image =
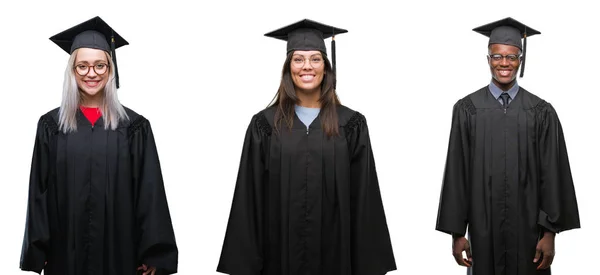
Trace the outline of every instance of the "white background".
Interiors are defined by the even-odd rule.
[[[127,3],[123,1],[3,1],[0,7],[0,122],[0,229],[0,266],[3,274],[20,274],[18,265],[25,220],[28,179],[36,125],[39,116],[59,105],[64,71],[69,56],[50,41],[49,37],[98,14],[131,44],[117,50],[121,87],[119,94],[122,103],[147,117],[152,123],[159,151],[179,252],[179,274],[215,274],[230,209],[244,134],[252,115],[268,105],[277,89],[285,56],[285,42],[263,37],[265,33],[305,18],[347,29],[349,33],[337,36],[338,92],[343,104],[361,112],[367,117],[398,270],[389,274],[465,274],[466,270],[456,265],[451,255],[449,236],[434,230],[449,133],[452,106],[457,100],[489,83],[490,77],[486,59],[488,39],[470,30],[475,27],[510,16],[543,33],[528,39],[527,70],[519,84],[555,105],[563,125],[580,209],[582,229],[559,234],[556,239],[556,255],[552,274],[592,274],[597,266],[600,191],[598,177],[600,149],[596,106],[600,100],[597,76],[600,71],[598,27],[600,20],[596,9],[582,1],[497,1],[493,2],[473,1],[361,1],[359,5],[348,1],[267,2],[263,1],[171,1]]]

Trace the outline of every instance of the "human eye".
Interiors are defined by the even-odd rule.
[[[493,54],[489,56],[491,57],[490,58],[494,61],[500,61],[502,59],[502,55],[498,54]]]
[[[293,62],[296,63],[302,63],[304,62],[304,58],[299,56],[294,56],[292,59]]]

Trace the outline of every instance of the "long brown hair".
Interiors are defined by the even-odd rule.
[[[280,86],[270,107],[276,105],[274,124],[276,132],[281,131],[281,124],[284,123],[290,130],[293,126],[295,110],[295,104],[299,101],[296,93],[294,84],[291,75],[291,63],[293,52],[292,50],[287,56],[283,66]],[[336,112],[336,106],[341,104],[335,90],[336,78],[332,68],[331,64],[326,55],[322,53],[325,65],[325,73],[321,85],[321,94],[319,100],[321,104],[320,117],[322,130],[323,129],[328,137],[339,135],[337,110]]]

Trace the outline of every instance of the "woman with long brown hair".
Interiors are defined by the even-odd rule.
[[[220,260],[217,271],[233,275],[382,275],[396,268],[384,211],[365,117],[361,114],[341,105],[336,93],[335,60],[334,42],[332,41],[333,68],[327,57],[324,39],[348,31],[309,20],[303,20],[265,35],[287,41],[287,57],[283,67],[281,83],[273,103],[253,117],[246,133],[233,202]]]

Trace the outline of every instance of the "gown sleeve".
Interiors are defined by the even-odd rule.
[[[352,266],[353,274],[368,275],[381,275],[396,269],[396,265],[382,200],[367,123],[365,117],[357,111],[347,124],[345,131],[348,136],[349,147],[351,159],[350,164],[351,175],[350,190],[351,219],[352,257]]]
[[[264,149],[267,145],[270,133],[267,121],[263,114],[259,113],[253,117],[247,129],[243,146],[231,210],[217,271],[222,273],[234,275],[260,275],[263,268],[263,242],[262,238],[263,224],[263,180],[266,174]]]
[[[464,236],[468,223],[468,218],[469,200],[467,196],[469,179],[468,176],[470,158],[469,141],[470,133],[468,128],[469,112],[475,110],[469,98],[465,98],[456,103],[453,108],[452,121],[448,147],[447,156],[437,215],[436,230],[446,233]]]
[[[164,187],[157,149],[149,121],[141,116],[132,122],[128,129],[132,166],[132,173],[136,199],[135,204],[136,210],[138,245],[138,259],[140,263],[155,267],[163,274],[172,274],[177,272],[178,258],[178,251]]]
[[[31,166],[28,197],[27,212],[25,230],[20,261],[20,269],[24,271],[33,271],[37,273],[41,273],[46,261],[50,243],[50,238],[48,218],[47,199],[50,165],[50,146],[57,130],[56,124],[51,117],[46,115],[41,117],[38,123]]]
[[[541,125],[539,147],[541,166],[540,176],[539,197],[540,202],[538,224],[548,230],[557,233],[571,229],[580,228],[580,222],[576,197],[567,152],[564,136],[561,124],[555,111],[549,103],[545,103],[541,111],[542,121]]]

